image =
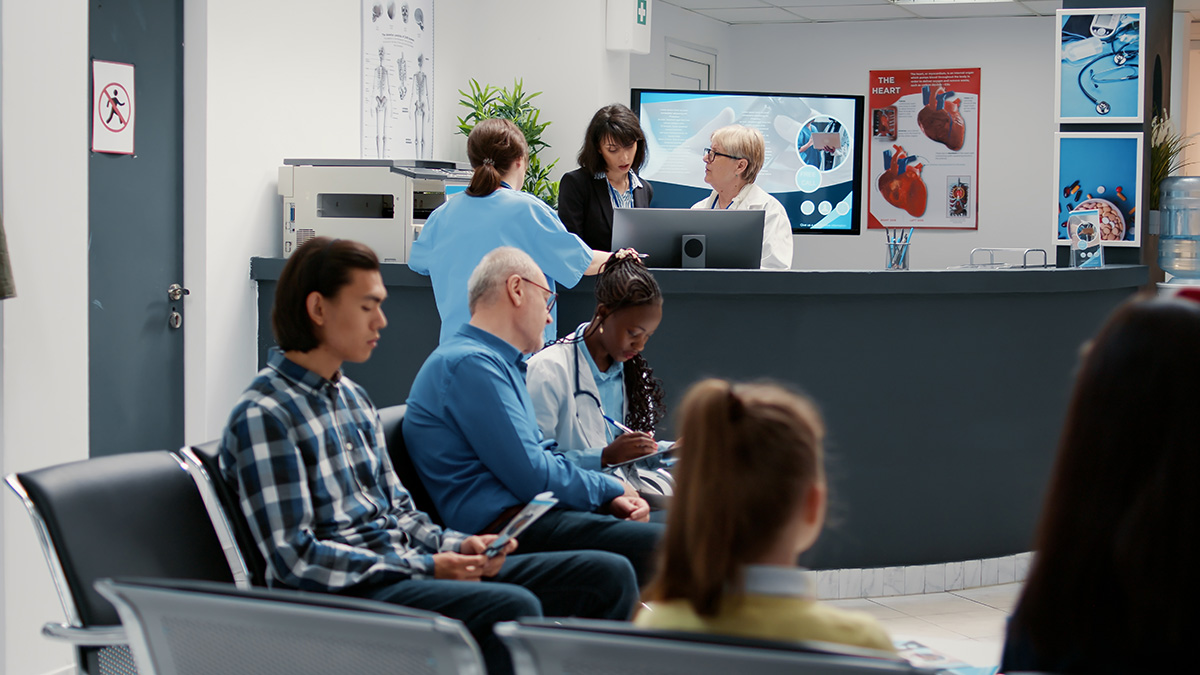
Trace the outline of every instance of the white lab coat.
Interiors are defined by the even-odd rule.
[[[599,395],[598,388],[584,353],[587,345],[581,340],[575,344],[566,343],[549,345],[528,359],[526,379],[539,427],[545,439],[554,439],[558,444],[557,452],[582,468],[601,471],[601,453],[608,443],[608,423],[603,416],[606,412],[614,419],[623,421],[627,412],[627,398],[622,394],[621,411],[602,411],[598,403]],[[645,467],[656,467],[662,465],[660,456],[645,460]],[[589,323],[579,325],[572,337],[581,335]],[[668,441],[658,441],[659,450],[666,450],[672,443]],[[575,388],[577,369],[579,389]]]
[[[581,352],[587,346],[581,341],[574,344],[553,344],[536,353],[528,360],[527,385],[535,410],[538,423],[544,437],[557,441],[559,453],[584,469],[601,470],[601,452],[608,443],[607,423],[598,404],[599,396],[598,389],[585,355]],[[624,396],[621,410],[608,413],[615,419],[623,420],[625,415]],[[580,325],[573,335],[580,335],[588,324]],[[580,393],[574,395],[577,369]]]
[[[793,249],[793,238],[791,224],[784,207],[777,199],[753,183],[745,185],[733,200],[729,208],[733,210],[766,210],[765,217],[761,269],[787,270],[791,268]],[[719,196],[714,189],[710,196],[693,205],[692,209],[710,209]]]

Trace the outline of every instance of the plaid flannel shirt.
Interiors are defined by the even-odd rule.
[[[425,513],[418,511],[392,469],[378,414],[363,388],[339,373],[330,381],[285,358],[282,352],[273,348],[264,367],[235,406],[220,445],[220,463],[226,480],[236,487],[251,529],[267,562],[267,583],[305,590],[335,591],[363,583],[383,583],[410,578],[433,578],[433,552],[457,551],[467,535],[435,526]]]

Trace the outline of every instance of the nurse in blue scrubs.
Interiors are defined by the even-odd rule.
[[[412,270],[431,277],[436,302],[441,320],[440,342],[444,342],[470,320],[467,290],[469,277],[484,255],[500,246],[512,246],[527,252],[545,273],[546,280],[529,280],[534,283],[546,283],[552,293],[558,283],[572,288],[584,275],[595,275],[611,254],[592,250],[577,236],[567,231],[555,211],[535,196],[519,191],[527,169],[528,147],[521,131],[510,120],[488,119],[479,123],[468,137],[466,150],[475,174],[466,192],[442,205],[432,213],[412,246],[408,264]],[[556,311],[551,310],[552,323],[546,328],[546,341],[556,339]]]

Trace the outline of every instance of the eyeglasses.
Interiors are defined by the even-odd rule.
[[[547,311],[552,311],[556,303],[557,297],[557,293],[552,291],[544,286],[524,277],[521,277],[522,280],[535,286],[545,291],[549,294],[546,305]]]
[[[704,151],[703,160],[710,163],[715,160],[716,156],[725,157],[736,160],[740,160],[744,158],[731,155],[715,151],[711,148],[705,148]]]

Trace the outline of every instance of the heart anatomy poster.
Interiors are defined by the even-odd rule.
[[[980,68],[966,69],[871,71],[867,121],[870,138],[868,149],[868,228],[908,228],[977,229],[978,126],[980,102]]]

